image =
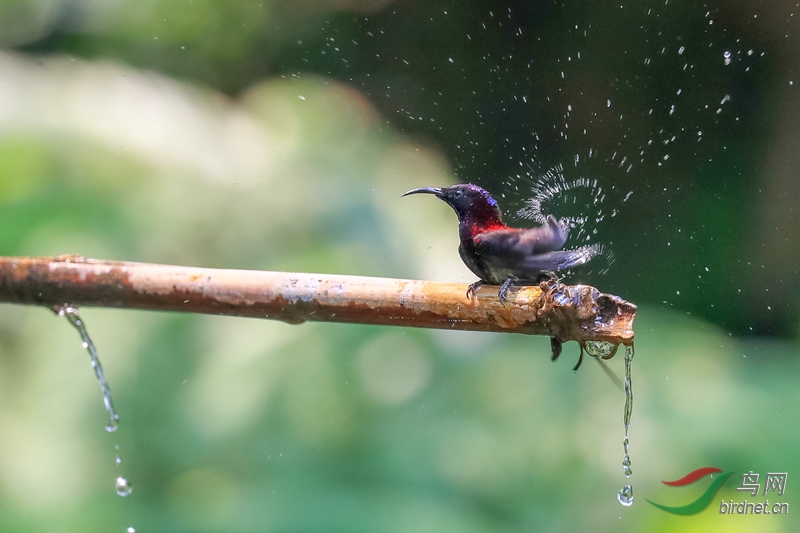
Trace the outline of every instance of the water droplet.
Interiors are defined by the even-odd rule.
[[[118,455],[115,459],[115,463],[118,465],[120,465],[122,461],[122,458],[119,456]]]
[[[681,55],[684,53],[685,49],[685,47],[683,46],[681,46],[678,51],[678,54]]]
[[[117,431],[118,427],[118,415],[117,417],[115,413],[115,418],[110,419],[108,423],[106,424],[105,429],[107,432],[112,433]]]
[[[609,98],[607,101],[607,107],[609,107],[610,109],[611,105],[611,101]]]
[[[619,492],[617,496],[618,499],[621,504],[627,507],[632,505],[634,500],[632,485],[625,485]]]
[[[587,354],[596,358],[607,359],[611,358],[617,352],[618,345],[609,342],[599,341],[586,341],[584,348]],[[613,317],[609,321],[613,322]]]
[[[136,533],[136,531],[134,527],[129,527],[126,529],[126,533]]]
[[[304,101],[306,100],[306,97],[302,95],[298,95],[298,98]]]
[[[729,65],[731,62],[732,53],[728,51],[725,51],[723,55],[724,57],[724,63],[725,65]]]
[[[130,495],[133,489],[131,485],[126,478],[122,477],[118,477],[116,480],[116,486],[115,488],[118,495],[124,497]]]

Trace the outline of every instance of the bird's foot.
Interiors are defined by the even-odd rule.
[[[579,358],[577,363],[573,369],[573,372],[576,372],[581,365],[582,363],[584,352],[583,346],[581,344],[580,349],[580,353]]]
[[[498,297],[502,305],[505,305],[505,301],[507,300],[506,294],[511,285],[518,279],[516,278],[509,278],[504,281],[500,288],[498,292]]]
[[[472,301],[476,293],[481,287],[484,283],[480,280],[471,284],[470,284],[466,292],[466,298]]]
[[[550,337],[551,348],[552,352],[551,361],[556,361],[562,353],[562,349],[563,345],[556,337]]]

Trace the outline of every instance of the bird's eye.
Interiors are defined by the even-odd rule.
[[[458,188],[455,192],[454,190],[454,196],[455,198],[459,198],[463,195],[463,191],[459,189]]]

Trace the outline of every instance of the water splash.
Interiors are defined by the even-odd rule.
[[[588,243],[597,240],[599,228],[607,217],[607,194],[597,179],[581,177],[568,179],[561,164],[541,174],[536,175],[532,172],[525,177],[525,181],[533,184],[530,197],[522,208],[517,211],[518,216],[544,224],[549,215],[554,215],[570,229],[570,242]],[[583,248],[592,256],[602,256],[605,260],[604,271],[613,261],[613,254],[600,243],[595,243]],[[611,217],[616,216],[616,210],[612,210]]]
[[[66,317],[71,324],[77,329],[83,342],[83,348],[87,350],[91,358],[91,363],[102,392],[104,404],[109,417],[109,421],[105,427],[106,431],[113,432],[118,429],[119,416],[113,406],[112,398],[112,394],[103,372],[102,366],[99,360],[97,351],[87,331],[83,321],[79,316],[77,307],[66,304],[55,307],[54,310],[59,316]]]
[[[533,189],[533,196],[518,213],[519,216],[533,220],[541,224],[545,223],[548,214],[554,214],[560,219],[566,221],[570,228],[580,228],[594,217],[596,223],[604,219],[603,206],[606,199],[606,195],[602,187],[596,179],[581,178],[569,179],[564,175],[563,165],[559,165],[534,178],[536,182]],[[587,207],[591,206],[592,215],[586,215]]]

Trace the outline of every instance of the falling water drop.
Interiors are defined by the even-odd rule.
[[[630,457],[628,453],[628,446],[629,442],[626,436],[623,442],[624,455],[622,464],[625,477],[631,477],[632,474]]]
[[[130,495],[133,489],[131,485],[126,478],[120,476],[116,480],[116,484],[115,488],[118,495],[124,497]]]
[[[627,507],[632,505],[634,500],[632,485],[625,485],[619,492],[617,496],[618,499],[621,504]]]

